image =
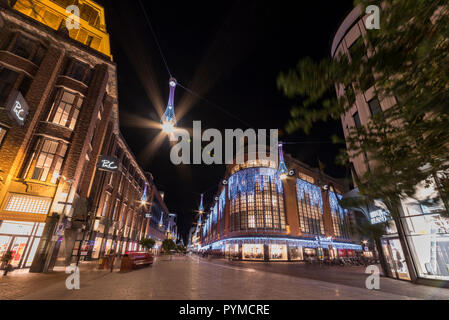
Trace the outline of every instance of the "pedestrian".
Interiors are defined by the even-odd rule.
[[[13,258],[14,254],[14,252],[12,251],[8,251],[6,252],[5,252],[1,259],[3,268],[4,270],[3,276],[6,276],[7,274],[12,268],[11,264],[10,264]]]

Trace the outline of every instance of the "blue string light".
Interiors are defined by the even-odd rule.
[[[334,212],[338,212],[341,218],[344,219],[345,213],[348,211],[344,209],[339,205],[339,200],[343,199],[342,198],[342,195],[338,194],[335,194],[335,193],[331,191],[329,194],[329,199],[331,210]],[[338,200],[337,198],[338,196]]]
[[[308,194],[310,199],[311,205],[315,206],[319,206],[321,214],[323,214],[323,204],[321,192],[321,188],[308,182],[301,179],[297,179],[297,184],[296,182],[297,190],[297,194],[298,198],[300,201],[304,200],[305,195]]]
[[[229,178],[228,189],[228,197],[231,199],[236,197],[240,193],[255,194],[255,189],[256,183],[258,183],[262,192],[267,185],[270,179],[276,183],[278,193],[283,193],[282,182],[277,175],[276,169],[270,168],[249,168],[238,172],[234,174]]]
[[[275,244],[281,242],[288,243],[289,246],[299,246],[307,248],[320,248],[331,246],[337,249],[362,251],[362,246],[357,244],[340,242],[331,241],[322,239],[320,241],[316,240],[308,239],[277,238],[270,237],[241,237],[237,238],[232,238],[224,240],[217,241],[206,245],[201,247],[202,250],[206,250],[210,248],[214,249],[218,249],[223,248],[224,244],[243,243],[248,243],[253,244],[257,243],[268,244]]]

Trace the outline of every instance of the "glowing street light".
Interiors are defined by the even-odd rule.
[[[167,107],[161,119],[162,125],[162,130],[167,134],[171,134],[174,132],[174,128],[176,124],[176,119],[174,111],[174,96],[175,90],[177,83],[175,78],[170,78],[169,83],[169,98],[168,102]]]

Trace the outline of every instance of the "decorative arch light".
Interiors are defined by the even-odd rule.
[[[161,119],[162,125],[162,129],[165,133],[169,134],[173,134],[176,123],[176,119],[174,111],[174,97],[175,89],[177,85],[177,80],[173,77],[169,79],[169,98],[168,102],[167,107]]]

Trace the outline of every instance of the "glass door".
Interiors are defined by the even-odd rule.
[[[24,256],[25,251],[29,237],[14,237],[10,251],[11,250],[13,253],[13,258],[11,262],[11,265],[15,268],[20,268],[21,261]]]
[[[0,258],[3,257],[3,256],[8,250],[9,245],[12,237],[10,236],[0,236]]]
[[[388,239],[382,240],[382,244],[383,250],[391,271],[393,277],[397,279],[406,280],[411,280],[405,258],[400,241],[401,240],[397,239]]]

